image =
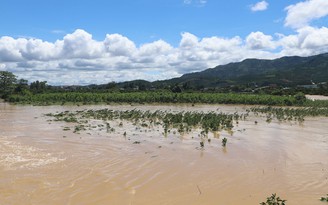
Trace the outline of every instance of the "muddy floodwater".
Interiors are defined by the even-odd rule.
[[[328,96],[316,95],[306,95],[306,98],[312,100],[328,100]]]
[[[217,136],[209,134],[210,142],[206,141],[204,147],[200,149],[200,140],[196,133],[185,134],[171,133],[165,137],[158,129],[137,129],[131,124],[124,122],[124,126],[119,127],[117,122],[110,123],[116,128],[116,132],[108,133],[95,130],[74,133],[70,130],[64,130],[70,123],[52,121],[42,114],[73,110],[108,108],[116,110],[128,110],[135,109],[155,111],[159,109],[173,111],[191,110],[200,111],[220,111],[230,113],[246,110],[244,106],[202,105],[138,105],[79,106],[18,106],[0,103],[0,205],[44,205],[81,205],[85,204],[100,205],[163,205],[257,205],[273,193],[287,200],[287,205],[323,205],[319,198],[328,194],[328,118],[306,118],[305,123],[273,121],[269,124],[263,119],[253,116],[234,125],[233,134],[223,131]],[[224,137],[228,139],[226,147],[222,147],[221,141]]]

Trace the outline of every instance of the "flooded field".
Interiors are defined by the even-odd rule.
[[[78,134],[64,128],[71,127],[72,123],[54,121],[43,114],[75,110],[107,108],[115,110],[166,110],[172,112],[185,110],[210,112],[209,111],[230,113],[246,111],[244,106],[206,105],[139,105],[78,106],[16,106],[0,102],[0,205],[43,204],[56,205],[61,204],[82,205],[80,204],[141,205],[167,204],[172,205],[221,205],[257,205],[273,193],[287,200],[287,205],[323,205],[319,198],[328,194],[328,118],[319,117],[306,119],[301,125],[297,122],[278,122],[274,120],[270,123],[259,117],[251,116],[235,125],[231,132],[223,131],[216,135],[209,133],[210,141],[205,141],[204,147],[200,148],[200,138],[197,130],[183,135],[171,132],[165,137],[160,127],[146,128],[137,128],[131,123],[123,121],[123,127],[118,120],[110,123],[116,130],[109,133],[99,129],[86,130]],[[226,147],[222,147],[221,141],[224,137],[228,139]]]
[[[328,100],[328,96],[318,95],[306,95],[306,98],[312,100]]]

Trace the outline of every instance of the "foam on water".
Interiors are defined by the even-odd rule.
[[[60,162],[66,159],[61,156],[54,156],[54,154],[49,153],[45,150],[27,145],[24,145],[18,142],[14,141],[13,142],[14,138],[4,137],[0,137],[0,166],[2,166],[6,169],[21,169],[26,168],[30,169],[44,166],[55,163]]]

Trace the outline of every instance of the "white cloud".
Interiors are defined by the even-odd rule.
[[[276,43],[279,44],[282,48],[281,55],[293,55],[306,56],[318,54],[328,52],[328,29],[327,27],[317,28],[309,27],[305,27],[299,30],[298,29],[297,34],[286,36],[281,37],[281,39]]]
[[[134,43],[126,37],[123,36],[119,34],[110,34],[112,35],[107,34],[105,39],[104,44],[106,51],[112,55],[113,56],[131,56],[136,51],[136,47]]]
[[[11,62],[20,61],[22,58],[22,54],[21,56],[20,50],[23,46],[21,45],[24,44],[21,39],[14,39],[11,37],[5,36],[0,38],[0,62]],[[25,40],[26,39],[22,40],[25,41]]]
[[[217,37],[209,37],[207,38],[203,38],[200,43],[200,45],[203,49],[207,51],[218,52],[225,52],[229,51],[233,48],[236,48],[242,45],[242,41],[240,37],[234,37],[230,39],[226,39]]]
[[[203,70],[207,68],[238,61],[248,58],[259,58],[270,59],[288,55],[298,55],[305,56],[328,52],[328,27],[316,28],[308,26],[297,30],[295,34],[289,35],[278,34],[274,37],[263,33],[259,31],[250,33],[245,39],[238,36],[227,38],[223,38],[218,36],[200,37],[188,32],[181,33],[180,43],[176,48],[163,40],[154,41],[138,46],[127,37],[120,34],[107,34],[103,41],[94,40],[91,34],[83,30],[79,29],[54,42],[49,42],[38,39],[13,38],[4,36],[0,38],[0,69],[13,72],[21,78],[25,78],[30,81],[39,80],[45,80],[52,84],[80,84],[103,83],[111,81],[123,81],[137,79],[156,80],[177,77],[185,73]]]
[[[58,29],[54,29],[56,30],[52,30],[51,33],[56,34],[66,34],[66,31]]]
[[[191,4],[192,2],[192,0],[184,0],[184,2],[183,0],[184,4]]]
[[[0,64],[0,69],[3,70],[7,67],[6,66],[5,64]]]
[[[155,56],[168,54],[173,48],[171,45],[162,40],[159,40],[154,42],[142,45],[139,50],[139,54],[142,56]]]
[[[186,32],[181,34],[182,36],[182,40],[180,42],[180,47],[182,48],[186,48],[186,49],[196,46],[198,43],[198,38],[194,35],[190,33]]]
[[[273,40],[272,36],[268,35],[265,35],[264,33],[257,31],[259,32],[253,32],[246,37],[246,46],[249,48],[253,50],[257,50],[261,49],[265,50],[269,49],[273,49],[275,48],[275,44],[273,41]]]
[[[288,6],[285,10],[287,11],[287,16],[285,20],[285,26],[291,27],[297,29],[308,25],[311,21],[324,17],[328,15],[328,1],[326,0],[308,0],[306,1],[300,2],[296,4]]]
[[[92,35],[81,29],[77,29],[74,33],[71,34],[67,34],[62,42],[57,42],[58,45],[62,47],[62,51],[61,55],[66,57],[75,58],[94,58],[101,57],[101,56],[104,52],[104,48],[103,44],[92,39]]]
[[[255,12],[258,11],[262,11],[267,10],[267,9],[269,5],[269,3],[265,1],[261,1],[257,3],[256,4],[251,6],[251,10]]]
[[[183,0],[183,3],[189,5],[204,6],[207,2],[207,0]]]
[[[29,40],[22,39],[23,42],[24,40],[24,47],[20,49],[20,52],[22,56],[26,59],[31,60],[41,60],[39,61],[53,59],[58,57],[60,50],[56,45],[48,42],[45,42],[39,39],[27,39]]]

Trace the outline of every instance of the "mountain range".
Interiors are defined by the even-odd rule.
[[[187,89],[213,88],[240,85],[247,85],[266,86],[270,85],[287,86],[309,85],[312,84],[326,82],[328,81],[328,53],[306,57],[292,56],[284,57],[272,60],[254,59],[247,59],[240,62],[226,64],[207,69],[203,71],[185,74],[180,77],[166,80],[150,82],[142,80],[138,80],[119,83],[119,87],[131,87],[135,86],[148,88],[153,87],[158,88],[170,86],[181,86]]]

